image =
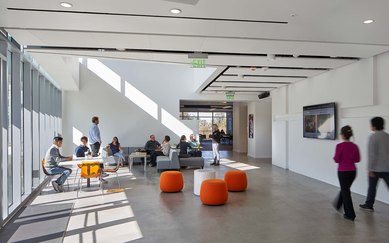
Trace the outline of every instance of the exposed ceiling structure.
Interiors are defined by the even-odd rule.
[[[227,102],[209,101],[205,101],[185,100],[180,100],[180,112],[225,112],[232,111],[233,106],[233,102]]]
[[[289,0],[256,1],[248,0],[235,1],[231,0],[134,0],[130,1],[124,0],[111,1],[99,0],[68,1],[73,7],[67,8],[60,6],[60,1],[46,0],[35,1],[27,0],[8,0],[0,2],[0,25],[32,54],[41,57],[52,55],[78,57],[99,57],[185,64],[190,65],[188,54],[195,52],[209,53],[205,61],[206,65],[219,67],[217,75],[213,75],[198,91],[205,93],[221,93],[229,91],[247,94],[257,94],[319,74],[389,50],[389,30],[386,25],[389,21],[388,9],[389,1],[383,0],[372,1],[352,0],[335,1]],[[182,12],[178,14],[170,13],[170,9],[178,9]],[[368,19],[375,20],[370,24],[363,24]]]

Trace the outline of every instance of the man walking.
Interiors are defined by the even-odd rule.
[[[95,116],[93,116],[92,119],[92,125],[90,126],[88,135],[89,135],[90,146],[91,148],[92,156],[95,157],[99,155],[100,145],[101,147],[101,142],[100,131],[98,126],[99,122],[99,117]]]
[[[370,136],[368,146],[368,172],[369,184],[367,198],[365,204],[359,205],[361,209],[373,212],[374,210],[373,205],[374,205],[377,187],[378,182],[380,178],[384,179],[389,189],[389,134],[383,131],[384,129],[384,119],[381,117],[374,117],[371,121],[371,129],[374,133]]]

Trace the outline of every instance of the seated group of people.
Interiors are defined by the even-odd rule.
[[[171,148],[170,141],[170,136],[166,135],[161,145],[156,139],[154,135],[150,135],[150,140],[147,141],[144,147],[145,151],[150,155],[150,163],[151,167],[156,167],[156,160],[157,156],[169,156],[170,148]],[[184,135],[181,136],[180,142],[177,146],[177,148],[180,148],[179,157],[183,158],[188,157],[201,157],[200,145],[196,138],[194,134],[192,134],[189,141],[186,141],[186,136]]]

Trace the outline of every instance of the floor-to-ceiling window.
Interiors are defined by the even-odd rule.
[[[218,126],[219,130],[225,132],[223,133],[232,135],[232,112],[228,112],[222,111],[224,112],[181,112],[180,115],[180,119],[185,120],[199,120],[199,134],[204,138],[209,138],[212,133],[212,124],[216,124]]]
[[[11,206],[13,203],[13,165],[12,146],[12,142],[13,138],[12,134],[12,52],[8,50],[7,55],[7,77],[6,81],[7,85],[7,137],[7,175],[8,189],[7,187],[8,193],[8,206]]]
[[[15,42],[8,36],[6,37],[0,34],[0,130],[0,164],[0,225],[26,198],[44,180],[41,171],[41,160],[50,143],[53,136],[61,133],[61,90],[52,83],[47,75],[27,53],[23,53]],[[53,125],[56,120],[56,126]]]

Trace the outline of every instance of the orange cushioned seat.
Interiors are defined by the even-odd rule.
[[[226,182],[224,180],[216,179],[207,179],[209,180],[204,180],[201,185],[200,194],[200,199],[204,205],[222,205],[226,203],[228,199],[228,195],[227,186]]]
[[[183,188],[184,184],[183,177],[182,173],[178,171],[166,171],[162,173],[160,177],[160,188],[162,192],[180,192]]]
[[[228,191],[237,192],[241,191],[245,191],[247,187],[247,176],[245,172],[243,171],[235,170],[231,170],[233,171],[228,171],[225,173],[224,180],[226,181],[228,189]]]

